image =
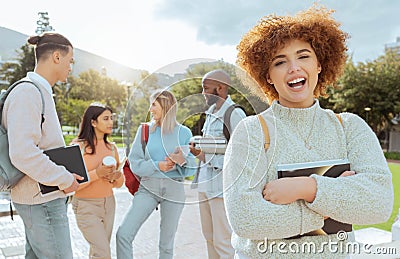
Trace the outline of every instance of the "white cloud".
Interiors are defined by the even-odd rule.
[[[208,0],[166,0],[154,10],[164,19],[175,19],[192,25],[197,28],[197,38],[202,41],[208,43],[216,42],[229,45],[236,45],[243,34],[249,30],[263,16],[273,13],[278,15],[293,14],[312,5],[314,1],[308,0],[285,1],[279,0],[260,1],[256,0],[222,0],[218,1]],[[376,0],[372,1],[358,0],[347,1],[329,0],[318,1],[328,8],[336,10],[335,16],[343,25],[343,29],[350,34],[349,47],[355,61],[363,61],[376,58],[379,54],[383,54],[384,44],[394,41],[399,34],[400,28],[397,17],[400,9],[400,1]]]
[[[231,63],[235,63],[236,53],[236,46],[244,33],[254,25],[261,17],[270,13],[284,14],[293,13],[312,4],[312,0],[294,0],[290,1],[274,0],[263,1],[257,0],[148,0],[144,1],[134,0],[123,0],[103,1],[87,0],[83,1],[75,0],[60,3],[49,0],[33,1],[16,0],[3,3],[0,25],[30,35],[34,34],[39,11],[48,11],[51,25],[58,31],[68,37],[76,47],[105,57],[137,69],[145,69],[151,72],[169,64],[182,60],[197,58],[223,59]],[[400,26],[396,19],[400,8],[400,1],[376,0],[372,1],[358,0],[349,1],[339,0],[321,0],[320,2],[330,8],[336,9],[335,17],[343,23],[343,27],[352,37],[349,42],[350,51],[354,52],[355,60],[373,59],[383,53],[384,44],[394,42],[400,33]]]

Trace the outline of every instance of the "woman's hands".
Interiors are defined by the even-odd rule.
[[[115,165],[106,166],[102,163],[100,163],[98,167],[96,169],[96,173],[99,178],[105,178],[113,173],[115,169]]]
[[[98,177],[99,178],[107,181],[111,183],[122,176],[122,172],[116,170],[116,165],[106,166],[104,164],[100,163],[100,164],[96,169],[96,173]]]
[[[120,178],[122,176],[122,172],[120,171],[115,170],[115,171],[104,178],[107,180],[111,183],[112,183],[116,180]]]
[[[175,165],[175,163],[167,157],[166,160],[162,161],[161,160],[158,164],[160,170],[164,172],[170,171]]]
[[[169,160],[176,164],[181,165],[186,161],[182,150],[179,146],[178,148],[176,148],[175,152],[171,154],[168,155],[170,156],[166,159],[170,159]]]
[[[264,188],[262,193],[264,199],[272,203],[277,204],[288,204],[298,200],[302,199],[308,202],[312,202],[314,201],[317,189],[317,185],[315,179],[310,177],[289,177],[287,178],[281,178],[270,182],[266,184]],[[339,177],[351,176],[357,174],[353,171],[344,171]]]
[[[183,153],[182,149],[178,147],[175,151],[175,152],[168,155],[168,157],[166,157],[164,161],[160,161],[158,164],[159,165],[159,169],[164,172],[171,171],[169,170],[173,169],[176,164],[181,165],[182,165],[186,162],[184,153]]]
[[[315,198],[317,186],[315,179],[310,177],[288,177],[286,178],[281,178],[270,182],[266,184],[263,191],[263,195],[264,199],[271,202],[275,204],[288,204],[300,199],[303,199],[311,203]]]

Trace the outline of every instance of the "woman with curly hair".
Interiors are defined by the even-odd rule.
[[[331,17],[332,11],[317,5],[291,16],[278,16],[272,15],[265,17],[244,36],[238,46],[238,65],[255,79],[271,103],[270,107],[258,116],[251,116],[243,120],[237,127],[231,138],[225,155],[224,178],[225,201],[228,218],[234,232],[232,242],[238,258],[343,258],[352,252],[348,245],[355,239],[352,228],[333,233],[319,231],[327,219],[350,224],[373,224],[386,221],[391,214],[393,202],[393,190],[390,172],[377,138],[368,125],[356,114],[342,113],[337,116],[334,112],[320,107],[317,97],[325,94],[326,88],[333,85],[341,75],[346,61],[346,40],[349,36],[339,28],[340,24]],[[278,178],[276,166],[282,164],[323,161],[323,160],[349,159],[350,170],[340,173],[342,177],[332,178],[313,174],[309,176]],[[266,122],[271,142],[265,146],[262,121]],[[337,249],[331,249],[335,244]]]

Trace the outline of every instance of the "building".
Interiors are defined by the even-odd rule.
[[[390,132],[389,145],[388,151],[391,152],[400,152],[400,114],[399,114],[394,118],[392,120],[393,125]]]
[[[400,53],[400,37],[397,37],[396,40],[396,42],[385,44],[385,52],[390,50],[398,53],[399,55]]]

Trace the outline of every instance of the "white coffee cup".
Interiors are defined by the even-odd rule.
[[[114,166],[112,165],[116,166],[117,162],[115,158],[111,156],[107,156],[105,157],[104,157],[102,161],[103,165],[108,166]]]
[[[188,145],[183,145],[179,147],[182,149],[183,156],[186,157],[189,155],[190,151],[190,146]]]

